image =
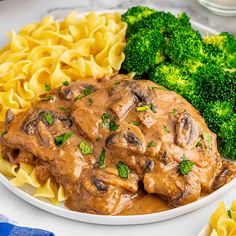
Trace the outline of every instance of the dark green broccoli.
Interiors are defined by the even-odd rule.
[[[155,12],[145,17],[141,20],[138,21],[134,24],[128,24],[128,28],[126,33],[126,37],[128,38],[137,33],[141,30],[144,29],[156,29],[160,31],[164,36],[166,36],[170,34],[177,28],[181,26],[189,27],[190,29],[191,23],[190,25],[189,17],[184,13],[180,13],[177,17],[172,14],[168,12],[159,11],[155,11]]]
[[[233,73],[226,71],[225,71],[218,65],[210,62],[198,67],[197,71],[193,76],[199,85],[200,89],[199,90],[199,94],[207,103],[209,102],[213,102],[218,100],[221,101],[228,101],[235,105],[236,97],[236,74],[234,71]]]
[[[220,65],[225,68],[230,68],[228,69],[236,68],[236,37],[233,35],[229,33],[225,32],[221,33],[222,34],[211,36],[205,37],[203,40],[203,47],[204,53],[207,58],[209,58]]]
[[[202,109],[205,105],[204,101],[198,96],[199,92],[198,84],[196,82],[191,76],[191,72],[189,71],[187,67],[183,67],[172,63],[166,63],[166,62],[161,64],[150,70],[149,77],[149,79],[163,86],[180,94],[190,102],[198,109]]]
[[[136,7],[129,8],[122,16],[122,20],[128,24],[128,26],[132,26],[133,25],[144,18],[145,18],[155,12],[155,10],[144,6],[134,6]]]
[[[181,64],[184,61],[197,61],[201,59],[202,55],[202,41],[201,36],[199,32],[187,27],[180,27],[173,31],[173,32],[169,38],[166,41],[164,52],[164,53],[169,59],[175,63]]]
[[[203,112],[203,116],[208,126],[214,133],[218,133],[222,124],[225,122],[229,121],[234,114],[234,111],[233,104],[229,102],[215,101],[217,102],[212,102],[207,104],[206,107]]]
[[[220,151],[225,155],[223,156],[231,159],[236,160],[236,114],[227,122],[225,122],[221,125],[220,130],[218,134],[219,138],[219,147]]]
[[[122,64],[122,69],[129,72],[135,72],[137,78],[138,77],[139,77],[151,67],[163,61],[164,57],[162,51],[164,40],[164,38],[160,32],[156,30],[144,30],[136,34],[130,38],[124,49],[125,56],[125,60]]]

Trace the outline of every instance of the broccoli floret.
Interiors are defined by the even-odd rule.
[[[133,25],[144,18],[145,18],[155,12],[155,10],[144,6],[134,6],[136,7],[129,8],[122,16],[122,20],[128,24],[128,26],[132,26]]]
[[[190,61],[188,60],[196,61],[200,60],[202,56],[202,45],[201,36],[199,32],[187,27],[180,27],[174,31],[170,37],[166,41],[166,43],[164,53],[169,59],[175,63],[181,64],[184,61]]]
[[[155,11],[154,13],[146,17],[132,25],[128,25],[128,28],[126,33],[126,37],[129,38],[129,37],[143,29],[156,29],[160,31],[164,36],[168,36],[169,35],[177,28],[181,26],[190,27],[191,26],[187,15],[183,13],[179,14],[178,18],[176,17],[172,14],[168,12],[159,11]]]
[[[216,102],[212,102],[207,104],[206,107],[203,112],[203,116],[208,126],[214,133],[218,133],[220,129],[220,126],[225,122],[229,121],[232,116],[234,115],[234,111],[233,104],[229,102],[225,102],[217,101]]]
[[[199,90],[199,94],[207,103],[209,102],[213,102],[218,100],[221,101],[226,101],[231,102],[235,107],[236,95],[236,73],[232,72],[224,71],[219,65],[211,63],[207,63],[197,68],[197,73],[193,74],[194,79],[199,82],[198,83],[200,88]]]
[[[187,67],[184,67],[180,66],[170,63],[162,63],[150,71],[149,75],[149,79],[163,86],[180,94],[190,102],[198,109],[202,109],[205,105],[204,101],[198,96],[198,85],[195,80],[191,77],[191,74]]]
[[[122,69],[129,72],[135,72],[137,78],[138,77],[139,77],[151,67],[163,61],[164,59],[162,51],[163,46],[164,38],[159,31],[155,30],[144,30],[137,34],[136,34],[130,38],[124,49],[125,56],[125,60],[122,64]]]
[[[236,68],[236,37],[230,33],[224,32],[218,35],[210,36],[209,36],[203,39],[203,46],[204,54],[209,58],[220,65],[225,68],[230,68],[228,69]]]
[[[224,157],[236,160],[236,114],[227,122],[225,122],[221,125],[220,130],[218,135],[219,137],[219,147],[220,151],[224,154]]]

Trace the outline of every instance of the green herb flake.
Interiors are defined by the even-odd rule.
[[[65,106],[63,106],[57,107],[61,110],[64,111],[68,111],[68,108],[64,107]]]
[[[96,139],[96,141],[100,141],[102,139],[102,135],[99,135]]]
[[[92,87],[87,87],[89,88],[84,89],[83,93],[79,95],[75,98],[75,101],[79,99],[83,98],[93,93],[93,91],[94,91]]]
[[[46,122],[48,125],[48,126],[52,126],[54,123],[54,119],[52,114],[50,113],[46,113],[44,116],[44,118]]]
[[[93,93],[93,88],[90,87],[86,88],[83,92],[84,96],[87,96]]]
[[[68,140],[73,134],[73,132],[71,131],[68,132],[58,136],[54,139],[54,144],[55,142],[56,146],[60,146]]]
[[[104,113],[103,112],[102,119],[103,124],[104,123],[110,118],[110,114]]]
[[[156,145],[156,143],[152,140],[151,140],[148,145],[148,147],[155,147]]]
[[[151,107],[151,111],[154,113],[156,113],[156,108],[155,104],[152,103],[150,109]]]
[[[93,100],[90,98],[88,98],[88,102],[91,106],[93,104]]]
[[[198,141],[195,146],[198,147],[202,147],[202,145],[201,141]]]
[[[114,85],[119,85],[121,82],[119,80],[115,80],[114,83]]]
[[[170,113],[174,115],[179,111],[175,108],[174,107]]]
[[[105,149],[103,148],[101,153],[99,157],[99,168],[101,169],[106,168],[107,164],[106,166],[105,153]]]
[[[47,96],[42,98],[43,101],[48,101],[55,98],[53,97],[55,96],[49,95]]]
[[[51,87],[47,84],[45,84],[45,91],[47,91],[47,92],[51,91]]]
[[[69,86],[69,82],[68,81],[64,81],[61,83],[65,86]]]
[[[227,210],[227,215],[228,213],[229,218],[232,218],[231,210]]]
[[[82,154],[85,155],[93,153],[92,152],[92,148],[88,142],[84,140],[80,142],[79,146]]]
[[[209,149],[212,150],[212,138],[207,132],[203,131],[203,135],[202,133],[204,139],[207,143]]]
[[[179,165],[180,171],[182,175],[188,174],[192,169],[195,164],[189,160],[185,159],[183,159],[180,163]]]
[[[119,126],[116,122],[115,120],[111,120],[109,123],[109,127],[111,131],[113,131],[117,130]]]
[[[131,124],[137,126],[141,125],[140,124],[140,122],[138,121],[132,121]]]
[[[165,125],[163,125],[164,130],[166,133],[170,133],[170,132],[167,126]]]
[[[2,131],[1,135],[3,136],[7,134],[9,132],[5,130],[3,131]]]
[[[119,161],[117,167],[118,171],[118,175],[122,178],[126,178],[127,179],[129,175],[130,170],[129,169],[127,165],[126,165],[121,161]]]
[[[140,106],[136,107],[136,111],[140,112],[145,111],[146,111],[150,110],[150,106],[148,105],[142,105],[144,106]]]

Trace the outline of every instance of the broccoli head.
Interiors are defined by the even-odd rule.
[[[220,128],[219,135],[218,133],[219,139],[219,146],[220,150],[224,155],[224,157],[236,160],[236,114],[234,114],[229,121],[223,123]]]
[[[191,77],[191,74],[187,67],[184,67],[170,63],[164,62],[166,63],[162,63],[151,70],[149,75],[149,79],[163,86],[180,94],[190,102],[198,109],[202,109],[205,105],[204,101],[198,96],[198,85],[195,80]]]
[[[236,68],[236,37],[230,33],[224,32],[222,34],[205,37],[203,40],[203,48],[205,56],[209,58],[220,65],[225,68],[230,68],[228,69]]]
[[[228,102],[225,102],[217,101],[215,102],[211,102],[206,105],[206,107],[203,112],[203,116],[208,126],[213,132],[218,133],[222,124],[225,122],[229,121],[234,114],[234,108],[232,103]]]
[[[155,10],[144,6],[134,6],[136,7],[129,8],[122,16],[122,20],[128,24],[128,26],[132,26],[133,25],[144,18],[145,18],[155,12]]]
[[[199,95],[208,103],[209,102],[213,102],[218,100],[223,101],[227,101],[231,103],[235,106],[236,98],[236,72],[232,72],[226,71],[216,64],[209,62],[197,68],[197,71],[193,76],[198,83],[200,88],[199,93],[200,91]]]
[[[129,25],[126,33],[126,37],[129,38],[129,37],[143,29],[156,29],[160,31],[164,36],[166,36],[170,34],[177,28],[181,26],[190,27],[189,17],[184,13],[179,14],[177,18],[172,14],[168,12],[159,11],[155,11],[154,13],[149,15],[146,17],[142,18],[142,20],[136,22],[135,24]]]
[[[135,72],[137,78],[138,77],[139,77],[151,67],[163,61],[164,59],[162,51],[164,40],[164,38],[160,32],[156,30],[143,30],[137,34],[133,35],[129,40],[124,49],[125,56],[125,60],[122,64],[122,69],[129,72]]]
[[[201,36],[199,32],[187,27],[180,27],[175,30],[172,34],[166,41],[164,52],[164,53],[171,61],[175,63],[180,64],[184,61],[197,61],[201,59],[202,55],[202,41]]]

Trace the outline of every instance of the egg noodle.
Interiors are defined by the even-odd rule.
[[[236,234],[236,201],[233,201],[230,209],[227,211],[223,202],[220,202],[217,209],[216,210],[211,216],[210,221],[211,231],[210,236],[235,236]]]
[[[61,85],[65,81],[69,82],[89,77],[96,79],[105,75],[110,75],[119,70],[124,59],[123,49],[125,45],[126,23],[122,22],[120,13],[97,14],[93,11],[83,18],[78,18],[75,11],[69,14],[63,21],[55,21],[52,16],[48,16],[38,23],[33,23],[24,27],[18,34],[14,31],[8,34],[9,40],[8,44],[0,52],[0,128],[4,120],[6,112],[9,109],[17,115],[28,109],[33,101],[39,99],[40,95],[46,93],[46,84],[51,90]],[[56,204],[66,199],[63,186],[59,185],[50,179],[42,186],[37,180],[34,167],[28,164],[22,163],[18,165],[14,165],[0,155],[0,172],[6,176],[11,177],[11,182],[15,187],[20,187],[26,184],[30,185],[36,189],[34,195],[36,197],[46,197]]]
[[[38,23],[34,23],[26,26],[17,34],[13,31],[7,35],[10,39],[7,45],[0,52],[0,123],[4,120],[6,111],[10,108],[14,114],[18,114],[24,111],[30,107],[32,101],[37,100],[41,94],[45,93],[45,83],[53,89],[61,85],[63,81],[75,81],[82,78],[90,77],[97,78],[106,75],[110,75],[119,70],[124,59],[123,49],[125,45],[126,23],[122,22],[120,13],[95,14],[95,12],[91,12],[83,18],[77,18],[77,14],[74,10],[62,21],[54,21],[53,16],[48,16]]]

